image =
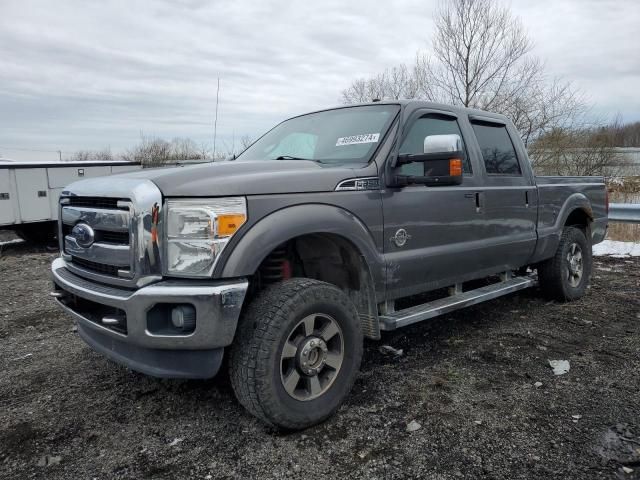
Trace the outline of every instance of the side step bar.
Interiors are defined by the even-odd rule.
[[[536,285],[535,277],[512,277],[497,283],[461,293],[457,293],[453,295],[430,302],[379,316],[381,330],[392,330],[421,321],[441,315],[472,305]]]

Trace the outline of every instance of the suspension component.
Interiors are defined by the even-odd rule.
[[[279,282],[286,278],[291,278],[291,268],[290,263],[287,258],[287,252],[285,247],[279,247],[269,254],[262,263],[259,270],[261,283],[264,286]]]

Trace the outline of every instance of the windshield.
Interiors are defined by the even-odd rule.
[[[278,125],[258,140],[239,156],[237,160],[311,160],[321,163],[367,163],[399,110],[399,105],[371,105],[343,108],[313,113],[290,119]]]

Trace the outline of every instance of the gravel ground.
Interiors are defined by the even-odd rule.
[[[56,254],[22,244],[5,245],[0,258],[0,478],[80,479],[85,478],[346,478],[562,478],[640,478],[640,259],[597,259],[590,294],[573,304],[557,304],[540,299],[535,288],[383,336],[382,343],[367,342],[361,373],[350,398],[334,418],[319,426],[300,433],[276,434],[257,422],[236,403],[225,375],[210,381],[159,380],[140,375],[110,362],[86,347],[74,331],[71,320],[59,311],[49,296],[48,268]],[[556,377],[548,365],[549,359],[569,360],[571,371]],[[381,344],[404,350],[400,357],[380,351]],[[414,420],[421,427],[409,433],[406,426]]]

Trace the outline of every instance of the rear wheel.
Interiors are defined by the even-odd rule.
[[[586,291],[591,273],[592,263],[592,255],[591,244],[581,229],[574,227],[565,227],[555,255],[550,259],[540,264],[538,270],[540,285],[546,296],[561,301],[570,301],[582,297]]]
[[[252,302],[241,320],[230,358],[230,377],[235,394],[242,405],[254,415],[269,424],[282,429],[302,429],[323,421],[337,410],[351,389],[360,366],[363,344],[363,337],[355,307],[345,294],[333,285],[312,279],[294,278],[267,288]]]

